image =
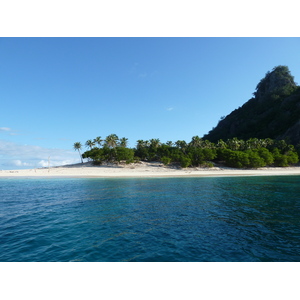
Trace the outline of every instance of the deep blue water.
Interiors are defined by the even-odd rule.
[[[32,262],[65,261],[102,261],[109,262],[116,261],[171,262],[184,261],[188,262],[223,261],[300,261],[300,176],[273,176],[271,177],[230,177],[208,178],[94,179],[0,179],[0,261]]]

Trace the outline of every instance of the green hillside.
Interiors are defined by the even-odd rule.
[[[221,139],[226,140],[234,137],[245,140],[252,138],[256,138],[263,139],[268,138],[280,140],[284,139],[289,143],[296,145],[300,142],[300,88],[295,82],[287,66],[277,66],[271,72],[267,72],[264,78],[258,84],[254,93],[254,97],[249,100],[241,107],[233,111],[223,119],[219,121],[218,125],[202,138],[215,142]]]

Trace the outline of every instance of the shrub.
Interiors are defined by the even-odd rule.
[[[171,158],[166,156],[164,156],[161,158],[161,162],[165,165],[166,165],[170,164],[171,160]]]
[[[244,152],[238,151],[228,150],[231,151],[227,153],[225,159],[226,164],[231,167],[238,168],[248,167],[248,166],[250,163],[249,159],[248,154]]]
[[[122,160],[124,160],[127,162],[125,163],[130,163],[134,161],[134,150],[132,149],[127,148],[123,147],[117,147],[115,148],[116,152],[114,153],[115,155],[115,160],[119,162]]]
[[[295,152],[290,151],[286,154],[287,158],[288,164],[295,164],[299,162],[299,158],[297,153]]]
[[[287,156],[282,154],[278,154],[278,156],[277,154],[275,158],[274,156],[274,165],[280,167],[287,167],[288,165],[288,158]]]
[[[210,168],[214,167],[214,164],[210,162],[205,162],[201,165],[203,166],[201,167]]]
[[[260,148],[258,151],[259,156],[265,161],[266,165],[270,165],[274,163],[274,158],[272,154],[268,149],[264,148]]]
[[[188,157],[182,156],[180,162],[180,164],[182,168],[186,168],[191,165],[192,162],[190,158]]]
[[[257,168],[261,167],[266,166],[266,164],[265,160],[261,157],[260,157],[256,151],[247,151],[247,153],[249,161],[248,167],[253,168]]]
[[[141,161],[141,158],[137,156],[134,156],[134,162],[137,163]]]

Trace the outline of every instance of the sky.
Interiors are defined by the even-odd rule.
[[[80,162],[79,154],[72,149],[75,142],[81,142],[85,151],[85,142],[98,136],[104,138],[110,134],[128,138],[129,147],[135,147],[137,139],[148,140],[156,137],[162,142],[182,140],[189,142],[193,136],[197,135],[201,137],[216,126],[221,117],[227,115],[250,99],[259,81],[277,65],[287,65],[296,82],[300,82],[300,38],[226,37],[75,37],[44,38],[36,37],[1,37],[0,42],[0,99],[1,103],[0,120],[0,169],[14,169],[43,167]]]

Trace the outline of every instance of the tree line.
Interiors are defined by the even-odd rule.
[[[86,141],[85,146],[89,149],[81,155],[82,145],[79,141],[73,144],[74,149],[79,151],[82,163],[84,159],[92,160],[94,164],[98,165],[104,162],[111,162],[118,163],[123,162],[130,163],[142,161],[153,161],[160,162],[166,165],[174,164],[179,165],[183,168],[192,167],[213,167],[215,163],[220,163],[230,167],[239,168],[256,168],[268,166],[285,167],[295,164],[299,162],[300,147],[295,148],[284,140],[280,140],[251,138],[247,140],[232,138],[225,141],[221,139],[216,143],[205,140],[197,136],[192,137],[191,141],[188,143],[183,140],[179,140],[175,142],[169,141],[165,143],[161,143],[159,139],[142,140],[138,140],[135,148],[128,148],[128,138],[119,138],[116,134],[112,134],[103,139],[100,137]]]

